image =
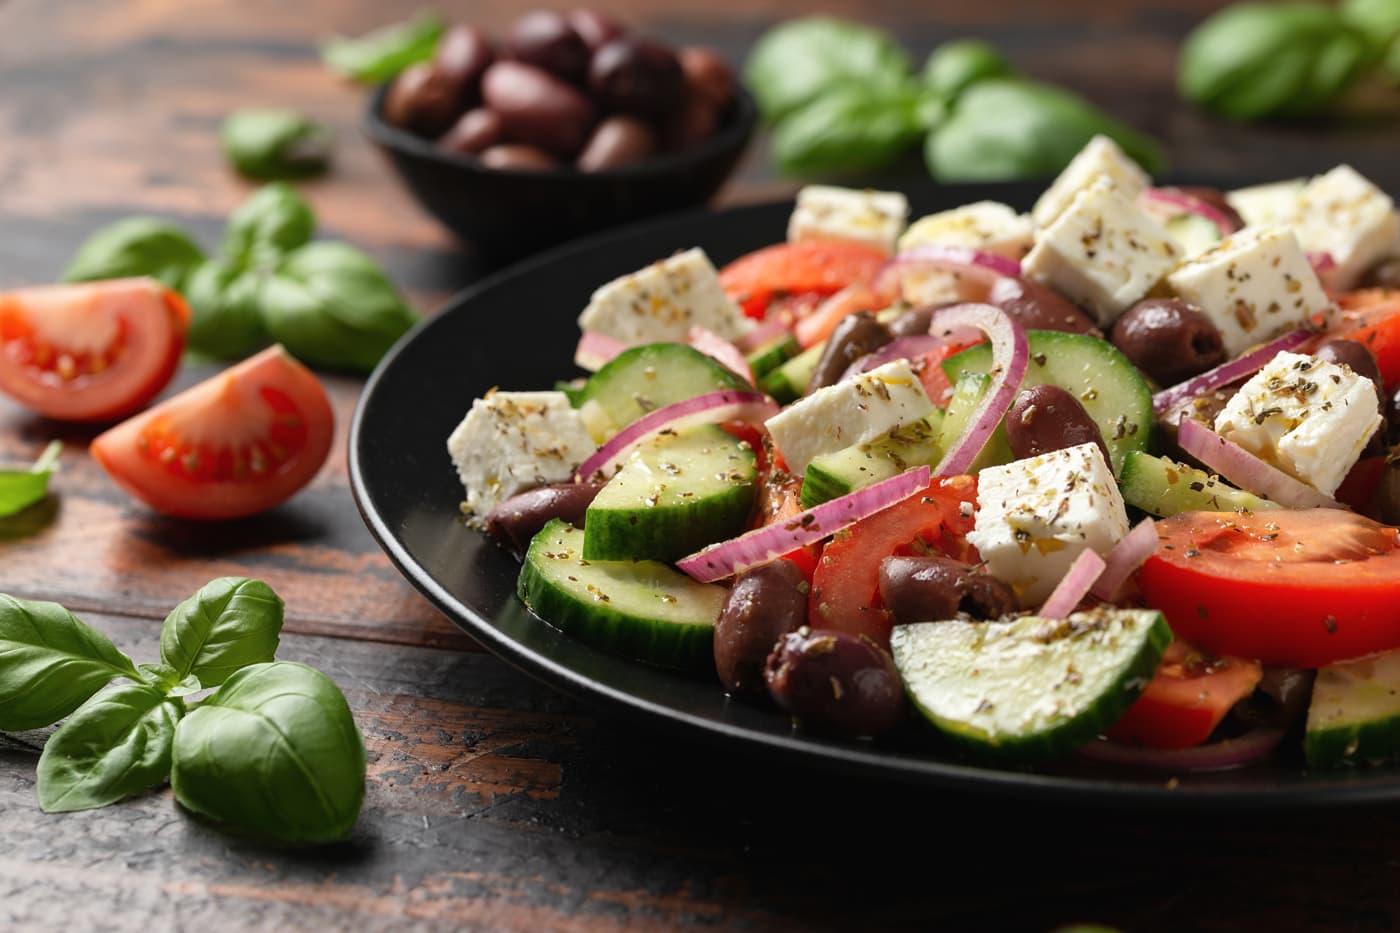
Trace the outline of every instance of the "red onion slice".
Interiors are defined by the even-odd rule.
[[[1293,350],[1308,341],[1314,335],[1306,329],[1298,329],[1265,344],[1252,351],[1197,376],[1157,393],[1153,397],[1154,412],[1160,414],[1178,403],[1203,394],[1252,374],[1260,369],[1281,352]]]
[[[932,335],[913,335],[897,338],[888,344],[855,360],[843,373],[839,380],[842,381],[890,362],[903,359],[912,360],[944,345],[948,341]]]
[[[1322,251],[1307,251],[1306,256],[1309,262],[1312,266],[1316,274],[1322,275],[1335,269],[1337,266],[1335,259],[1330,252]]]
[[[1159,548],[1160,542],[1153,520],[1147,517],[1130,530],[1109,552],[1105,560],[1105,567],[1090,589],[1094,596],[1107,601],[1117,598],[1125,580]]]
[[[962,327],[974,327],[986,333],[992,345],[991,384],[973,413],[964,431],[951,445],[934,470],[934,477],[965,473],[979,454],[1011,405],[1024,377],[1029,361],[1028,341],[1024,329],[999,308],[984,304],[963,304],[941,309],[931,318],[930,333],[935,336],[944,336]]]
[[[921,466],[804,511],[783,522],[758,528],[732,539],[709,546],[679,561],[676,567],[700,582],[713,582],[770,562],[797,548],[815,543],[867,517],[907,499],[927,487],[932,477],[929,466]]]
[[[930,244],[912,248],[896,255],[877,273],[873,281],[873,287],[876,292],[889,295],[902,295],[905,272],[920,270],[948,272],[970,277],[980,290],[979,294],[965,297],[985,298],[985,293],[996,279],[1004,277],[1020,278],[1021,266],[1018,261],[996,254],[959,246]]]
[[[1260,727],[1236,738],[1224,739],[1212,743],[1181,749],[1156,749],[1119,743],[1103,738],[1098,738],[1077,749],[1078,756],[1103,763],[1164,771],[1198,772],[1227,770],[1242,767],[1266,758],[1278,745],[1284,733],[1282,729]]]
[[[1241,229],[1235,221],[1213,205],[1189,193],[1173,188],[1148,188],[1138,196],[1138,206],[1150,215],[1163,220],[1182,214],[1192,214],[1202,217],[1216,226],[1222,239]]]
[[[1178,442],[1182,449],[1242,489],[1270,499],[1287,508],[1347,508],[1340,503],[1264,461],[1191,418],[1183,418],[1179,429]]]
[[[1105,568],[1105,561],[1092,548],[1087,548],[1077,556],[1064,576],[1044,602],[1037,615],[1049,619],[1063,619],[1076,609]]]
[[[581,464],[574,475],[578,479],[586,481],[596,478],[608,479],[613,471],[637,445],[664,430],[679,430],[696,425],[732,421],[762,422],[776,414],[781,407],[764,393],[726,390],[708,393],[668,405],[644,415],[621,430]]]
[[[739,337],[734,341],[734,345],[743,352],[748,353],[757,350],[770,342],[790,333],[789,329],[782,320],[777,317],[769,317],[761,322]]]
[[[622,341],[598,332],[583,331],[574,355],[574,363],[586,371],[595,372],[626,349],[628,345]]]
[[[694,326],[689,331],[687,341],[690,346],[715,360],[745,380],[752,386],[755,381],[751,369],[745,356],[733,343],[702,327]]]

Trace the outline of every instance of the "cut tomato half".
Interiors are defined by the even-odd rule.
[[[748,254],[727,265],[720,273],[720,281],[725,291],[749,316],[763,318],[774,301],[790,295],[809,294],[820,296],[830,295],[853,283],[871,281],[889,258],[884,251],[860,244],[831,240],[811,240],[773,245]]]
[[[1175,749],[1191,747],[1205,742],[1234,705],[1252,693],[1262,677],[1262,668],[1257,662],[1233,657],[1216,657],[1202,652],[1179,638],[1170,644],[1152,680],[1123,717],[1108,730],[1108,737],[1123,743],[1162,749]]]
[[[1339,311],[1326,325],[1325,337],[1351,339],[1368,347],[1375,356],[1385,386],[1391,386],[1400,380],[1400,290],[1382,289],[1361,289],[1342,295],[1338,300]]]

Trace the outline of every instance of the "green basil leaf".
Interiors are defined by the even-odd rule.
[[[61,441],[51,441],[37,460],[28,470],[0,470],[0,517],[13,515],[42,500],[47,494],[49,479],[56,468],[62,449]]]
[[[831,172],[869,170],[884,166],[906,151],[924,129],[920,97],[915,89],[906,87],[874,95],[866,89],[834,89],[788,116],[774,128],[772,139],[773,155],[780,169],[790,174],[815,174]]]
[[[166,663],[144,663],[137,666],[142,678],[143,683],[161,691],[168,697],[183,697],[199,692],[205,688],[197,676],[191,674],[181,678],[179,672]]]
[[[953,115],[926,138],[925,154],[930,172],[942,182],[976,182],[1049,177],[1058,173],[1093,136],[1101,133],[1112,138],[1151,174],[1163,171],[1165,159],[1154,141],[1108,116],[1078,96],[1049,85],[1006,79],[992,79],[971,85],[959,99]]]
[[[923,74],[924,83],[933,91],[949,99],[954,99],[968,87],[980,81],[992,78],[1013,76],[1014,72],[1009,63],[988,43],[973,38],[944,43],[934,50],[926,61]]]
[[[754,46],[745,66],[745,79],[767,121],[778,121],[837,87],[858,88],[872,95],[903,86],[911,76],[912,66],[904,49],[889,34],[860,24],[827,17],[813,17],[788,21],[767,31]]]
[[[321,368],[369,371],[396,340],[416,322],[416,318],[385,273],[364,253],[342,242],[316,241],[286,256],[276,273],[263,283],[259,301],[270,336],[302,361]]]
[[[245,269],[267,270],[278,262],[283,255],[308,243],[315,229],[315,218],[310,208],[291,186],[277,182],[262,187],[239,206],[229,218],[222,247],[223,258],[228,264]]]
[[[363,740],[342,693],[328,677],[311,667],[286,661],[244,667],[177,725],[170,782],[180,805],[228,828],[256,836],[291,842],[325,842],[344,838],[352,829],[364,797],[366,762]]]
[[[262,580],[233,577],[222,577],[209,582],[175,608],[166,618],[161,631],[161,658],[174,672],[177,683],[192,674],[206,687],[218,686],[243,667],[273,660],[283,622],[283,600]]]
[[[249,108],[237,111],[225,119],[222,129],[222,139],[226,155],[237,170],[245,176],[257,179],[275,179],[308,177],[325,172],[330,160],[334,133],[326,126],[293,110]]]
[[[70,262],[62,277],[67,282],[89,281],[151,275],[173,289],[180,290],[188,273],[206,258],[198,246],[180,227],[152,217],[131,217],[116,222],[95,232],[84,242]]]
[[[432,11],[422,11],[406,22],[389,25],[357,38],[333,36],[321,43],[321,53],[324,63],[339,74],[360,82],[373,84],[387,81],[409,66],[432,57],[444,28],[443,19]]]
[[[1384,52],[1400,35],[1400,0],[1342,0],[1337,10],[1345,20],[1370,40],[1377,52]]]
[[[20,731],[49,725],[67,716],[115,677],[141,679],[132,662],[104,636],[55,603],[23,600],[0,594],[0,731]]]
[[[191,349],[220,359],[241,359],[269,341],[258,303],[259,274],[210,260],[197,268],[189,278],[185,292],[192,314],[187,340]]]
[[[82,810],[106,806],[137,792],[164,782],[169,776],[176,725],[183,711],[179,702],[169,700],[159,691],[143,684],[129,684],[107,690],[89,699],[48,739],[37,765],[37,789],[41,809],[50,813]]]

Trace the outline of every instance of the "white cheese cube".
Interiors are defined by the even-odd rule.
[[[1336,266],[1321,273],[1324,284],[1336,291],[1352,289],[1375,263],[1394,252],[1400,237],[1400,221],[1391,198],[1349,166],[1341,165],[1309,182],[1299,197],[1295,230],[1304,250],[1329,253]]]
[[[835,239],[863,244],[893,253],[899,235],[904,229],[909,211],[907,199],[903,193],[815,185],[802,188],[797,196],[795,209],[789,220],[787,235],[789,242],[817,239]]]
[[[1072,160],[1037,201],[1032,210],[1032,218],[1041,227],[1049,226],[1068,207],[1079,192],[1089,187],[1101,176],[1107,176],[1129,202],[1152,183],[1149,175],[1109,137],[1098,134]]]
[[[932,244],[958,246],[1000,255],[1020,261],[1031,248],[1034,236],[1034,224],[1029,215],[1021,214],[1005,204],[993,201],[980,201],[950,210],[924,216],[913,223],[899,240],[899,250],[904,251],[918,246]]]
[[[1329,496],[1334,493],[1381,422],[1374,382],[1345,366],[1283,351],[1260,370],[1234,395],[1216,418],[1215,431],[1264,460]]]
[[[1035,245],[1022,264],[1023,275],[1054,288],[1095,316],[1099,325],[1106,329],[1123,311],[1146,295],[1176,264],[1181,250],[1170,235],[1107,179],[1102,177],[1075,195],[1071,203],[1052,224],[1040,232]]]
[[[1304,179],[1298,178],[1279,182],[1257,185],[1226,192],[1225,197],[1247,226],[1270,227],[1291,225],[1298,217],[1298,201],[1306,183]]]
[[[1223,240],[1218,246],[1184,262],[1166,278],[1169,286],[1179,297],[1201,310],[1219,329],[1226,352],[1233,357],[1254,345],[1306,324],[1312,315],[1331,306],[1321,284],[1292,230],[1281,228],[1248,228]]]
[[[821,389],[799,400],[765,422],[774,442],[792,472],[801,474],[815,457],[874,440],[892,429],[924,418],[934,407],[907,360],[897,360]]]
[[[1102,555],[1127,533],[1129,526],[1124,503],[1111,470],[1098,445],[1092,442],[981,470],[978,477],[978,508],[973,529],[966,537],[976,547],[989,572],[1012,587],[1026,610],[1039,606],[1061,580],[1080,553],[1089,548]]]
[[[598,288],[577,321],[581,329],[600,333],[618,340],[629,346],[664,341],[684,342],[691,328],[700,326],[730,341],[751,329],[753,324],[724,292],[715,268],[702,249],[692,248],[607,283]]]
[[[575,470],[596,448],[579,415],[563,393],[554,391],[510,392],[491,390],[485,397],[475,400],[469,412],[448,438],[447,448],[466,491],[466,504],[478,527],[488,512],[503,500],[537,486],[568,481]]]

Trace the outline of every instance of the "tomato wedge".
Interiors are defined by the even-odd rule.
[[[1252,658],[1271,665],[1311,668],[1400,646],[1400,530],[1336,508],[1248,513],[1189,512],[1156,522],[1162,547],[1140,568],[1141,587],[1147,604],[1163,611],[1177,635],[1215,654]]]
[[[0,294],[0,390],[43,416],[70,421],[111,421],[140,409],[169,384],[178,364],[190,318],[188,307],[178,294],[147,277],[76,284],[24,288]]]
[[[1108,737],[1123,743],[1162,749],[1181,749],[1204,743],[1236,702],[1252,693],[1262,677],[1262,667],[1255,661],[1229,657],[1218,658],[1203,653],[1188,643],[1178,639],[1170,644],[1152,680],[1124,716],[1107,731]]]
[[[181,518],[228,519],[254,514],[280,504],[312,479],[327,459],[333,437],[333,414],[328,397],[314,375],[277,345],[104,432],[92,442],[91,452],[118,485],[159,512]]]
[[[1389,387],[1400,380],[1400,290],[1375,288],[1359,290],[1342,295],[1338,300],[1339,313],[1327,324],[1326,337],[1351,339],[1363,344],[1374,352],[1383,382]]]
[[[762,318],[773,301],[788,295],[807,293],[824,296],[832,294],[853,283],[870,281],[890,257],[884,251],[864,245],[842,241],[810,240],[767,247],[748,254],[727,265],[719,274],[724,291],[751,317]]]

